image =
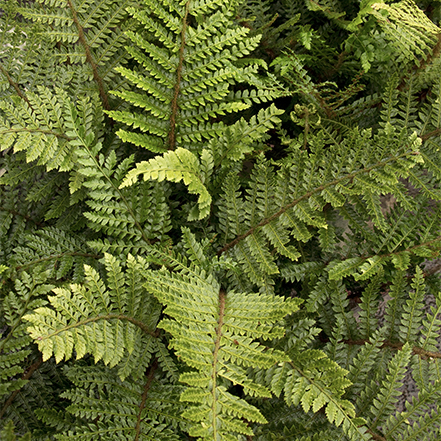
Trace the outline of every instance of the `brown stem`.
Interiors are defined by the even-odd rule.
[[[9,74],[0,63],[0,71],[7,79],[9,83],[15,90],[18,96],[25,101],[32,110],[33,110],[31,105],[28,99],[27,98],[20,89],[17,83],[13,81],[13,80]]]
[[[21,378],[23,380],[28,380],[32,375],[40,366],[43,362],[41,355],[38,360],[31,365],[23,374]],[[0,420],[4,415],[7,409],[12,403],[20,391],[20,389],[19,389],[15,391],[14,391],[5,403],[3,407],[0,412]]]
[[[367,430],[367,431],[372,437],[375,441],[387,441],[387,439],[382,436],[375,433],[372,430],[368,429]]]
[[[313,195],[329,187],[334,186],[339,183],[346,180],[351,180],[358,175],[364,173],[368,173],[376,168],[383,166],[390,162],[396,161],[402,157],[408,156],[408,154],[406,153],[376,164],[372,166],[341,177],[320,186],[306,193],[280,209],[280,210],[271,216],[263,220],[243,234],[238,236],[232,241],[224,246],[222,249],[217,252],[218,256],[227,251],[252,234],[258,229],[268,224],[279,217],[284,213],[298,204],[302,201],[309,198]]]
[[[152,383],[156,369],[158,368],[158,363],[156,359],[148,371],[147,379],[144,388],[138,414],[137,416],[137,420],[135,432],[136,433],[135,437],[135,441],[138,441],[141,433],[141,423],[142,419],[141,417],[147,398],[148,393]]]
[[[15,210],[6,208],[6,207],[0,205],[0,210],[6,211],[14,215],[15,216],[23,217],[25,219],[32,222],[36,225],[40,227],[44,227],[44,224],[40,223],[41,222],[36,221],[29,216],[18,212]]]
[[[188,0],[185,7],[185,14],[183,20],[183,25],[181,33],[181,46],[179,52],[179,59],[177,71],[176,76],[176,82],[174,87],[174,91],[173,98],[171,105],[170,127],[169,136],[169,143],[168,150],[174,150],[176,143],[176,121],[178,110],[178,99],[180,90],[180,86],[182,75],[182,70],[184,58],[184,54],[186,34],[188,13],[189,13],[190,0]]]
[[[18,271],[36,264],[47,261],[59,259],[65,256],[76,256],[88,258],[88,257],[96,259],[99,259],[103,257],[102,255],[92,254],[88,253],[74,252],[65,252],[67,253],[63,253],[55,255],[51,255],[43,258],[37,259],[24,265],[22,265],[15,267],[15,270]]]
[[[77,28],[80,43],[81,43],[85,51],[87,61],[90,65],[92,69],[94,79],[98,86],[100,96],[105,110],[110,110],[110,106],[108,100],[107,94],[106,94],[102,79],[98,72],[98,67],[93,57],[89,46],[85,37],[84,31],[82,26],[78,18],[77,13],[73,5],[71,0],[67,0],[68,5],[71,11],[73,20]]]
[[[441,134],[441,129],[438,128],[438,129],[433,130],[433,131],[426,134],[420,136],[423,141],[423,142],[432,137],[437,136]]]
[[[436,352],[428,351],[417,346],[413,346],[412,349],[413,353],[420,356],[424,358],[434,358],[441,359],[441,352]],[[404,343],[397,343],[388,341],[384,341],[381,348],[388,347],[395,350],[402,350]],[[351,345],[364,345],[370,341],[364,339],[359,340],[343,340],[344,343]]]
[[[441,358],[441,353],[437,352],[428,351],[423,349],[416,346],[412,348],[412,349],[414,353],[424,358]]]
[[[44,337],[40,336],[36,340],[40,341],[51,338],[56,335],[67,330],[76,328],[80,325],[84,325],[95,322],[101,320],[111,320],[115,319],[120,320],[124,320],[128,321],[138,327],[147,334],[157,337],[158,335],[156,331],[151,331],[149,327],[142,322],[132,317],[122,314],[110,313],[106,314],[90,317],[86,319],[75,322],[70,325],[65,326],[60,329],[54,331]]]

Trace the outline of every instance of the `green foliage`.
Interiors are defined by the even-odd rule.
[[[259,64],[256,60],[242,60],[242,66],[236,62],[253,51],[258,45],[260,36],[247,37],[249,31],[246,27],[238,26],[233,21],[234,2],[171,2],[163,0],[156,3],[144,2],[149,9],[141,11],[129,7],[129,11],[142,26],[142,31],[126,33],[135,46],[127,47],[127,51],[143,67],[137,70],[122,67],[116,68],[120,74],[142,91],[113,90],[113,94],[144,110],[143,114],[133,113],[129,111],[113,111],[108,114],[116,120],[138,129],[141,133],[119,129],[118,134],[122,140],[131,142],[156,153],[178,147],[193,149],[205,140],[221,135],[225,129],[224,123],[212,121],[229,113],[245,110],[254,102],[265,102],[279,95],[274,85],[264,81],[257,76]],[[231,92],[230,85],[236,83],[249,83],[256,88]]]
[[[411,2],[259,0],[122,0],[4,0],[0,9],[0,437],[5,440],[181,440],[222,441],[437,440],[440,432],[441,356],[441,284],[436,260],[441,252],[441,81],[439,4]],[[403,395],[404,383],[411,383],[414,394]]]
[[[205,180],[208,178],[213,167],[213,158],[211,154],[208,150],[203,150],[201,154],[201,161],[190,151],[180,147],[174,151],[170,151],[166,153],[161,157],[159,156],[151,159],[147,162],[138,163],[137,167],[129,172],[120,186],[125,187],[134,183],[138,175],[143,174],[144,180],[151,179],[160,181],[167,180],[173,182],[179,182],[182,180],[188,188],[189,193],[195,194],[199,195],[197,208],[198,215],[191,214],[188,220],[201,219],[208,216],[212,200],[211,196],[204,185]]]
[[[18,438],[14,432],[15,427],[14,426],[12,422],[13,421],[9,421],[4,428],[1,433],[2,437],[5,441],[10,441],[23,440],[21,441],[31,440],[31,434],[29,433],[25,435]]]

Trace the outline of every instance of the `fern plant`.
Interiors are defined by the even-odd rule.
[[[440,433],[441,285],[436,264],[441,248],[440,219],[441,72],[437,5],[424,10],[410,0],[391,3],[339,1],[320,2],[253,0],[240,3],[232,0],[86,0],[5,0],[0,7],[0,279],[0,436],[8,440],[183,440],[224,441],[437,440]]]

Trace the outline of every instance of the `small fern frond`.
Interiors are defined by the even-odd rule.
[[[22,436],[17,437],[15,430],[15,427],[11,419],[3,428],[1,432],[0,433],[1,438],[5,441],[31,441],[31,433],[29,432],[26,434]]]
[[[430,437],[437,436],[435,427],[439,425],[441,417],[437,411],[433,407],[437,408],[441,395],[441,383],[439,381],[429,385],[427,390],[420,392],[417,397],[412,397],[412,402],[406,402],[406,407],[404,411],[390,416],[389,419],[385,422],[383,432],[386,437],[399,437],[404,440],[408,441],[420,439],[422,433],[425,433],[425,438],[430,440]]]
[[[69,130],[72,123],[72,115],[74,115],[76,124],[82,127],[79,136],[91,136],[92,128],[102,120],[102,113],[94,98],[84,98],[78,102],[78,110],[70,101],[66,92],[60,89],[51,89],[47,87],[40,86],[35,93],[28,93],[27,101],[14,98],[0,103],[0,108],[4,113],[7,119],[0,124],[0,139],[3,150],[13,146],[14,152],[25,151],[27,163],[36,160],[38,165],[45,165],[47,170],[57,169],[61,171],[69,171],[73,169],[75,164],[75,149],[78,145],[77,134]]]
[[[400,336],[401,318],[400,314],[407,298],[407,284],[404,271],[397,271],[394,278],[393,278],[391,287],[389,291],[389,295],[392,299],[386,304],[385,315],[385,320],[386,338],[391,341],[400,341]]]
[[[213,159],[211,153],[207,150],[202,150],[200,162],[196,155],[188,150],[179,147],[174,151],[165,152],[163,156],[157,156],[149,160],[138,163],[136,168],[130,171],[126,176],[120,187],[123,188],[134,184],[138,175],[143,175],[145,181],[151,179],[160,181],[166,180],[173,182],[179,182],[182,180],[188,188],[189,193],[198,195],[198,204],[190,213],[189,220],[205,218],[209,213],[212,199],[205,185],[206,176],[207,172],[204,173],[204,169],[209,172],[212,167]]]
[[[286,401],[289,406],[301,406],[304,412],[313,411],[314,413],[323,408],[329,422],[337,427],[341,427],[348,438],[353,441],[370,439],[363,424],[364,420],[355,416],[355,410],[352,403],[342,398],[344,391],[351,383],[346,377],[347,371],[343,369],[336,363],[328,358],[323,351],[308,349],[298,353],[288,364],[288,370],[281,367],[275,369],[281,373],[274,372],[273,379],[282,382]]]
[[[397,62],[401,63],[414,62],[417,57],[421,57],[423,60],[427,58],[429,52],[435,45],[437,41],[436,37],[439,33],[439,29],[412,0],[404,0],[389,6],[384,3],[376,3],[372,4],[370,13],[374,15],[378,21],[389,43],[392,44],[398,53]],[[387,15],[385,16],[380,12],[384,11]]]
[[[378,426],[384,423],[388,414],[393,411],[395,403],[400,395],[399,388],[404,378],[405,372],[410,360],[412,349],[407,342],[400,351],[397,352],[388,365],[389,372],[381,383],[381,386],[378,392],[377,398],[374,399],[369,410],[370,418],[370,426],[373,431]]]
[[[209,147],[212,153],[214,160],[214,167],[228,168],[232,162],[240,161],[244,159],[246,154],[253,152],[260,143],[266,139],[268,131],[281,122],[279,116],[283,114],[283,111],[278,109],[272,104],[269,108],[260,110],[257,115],[251,117],[249,121],[242,118],[234,124],[226,128],[222,135],[210,140]]]
[[[49,277],[57,279],[63,279],[69,272],[73,271],[73,275],[72,279],[75,283],[81,281],[84,275],[83,265],[96,266],[95,260],[99,257],[92,252],[86,252],[88,251],[84,243],[78,238],[71,235],[67,235],[64,231],[51,227],[24,236],[24,244],[15,248],[16,261],[17,269],[21,270],[34,267],[36,271],[49,271]]]
[[[359,351],[353,359],[349,368],[348,379],[353,383],[348,392],[349,396],[356,397],[365,386],[367,380],[375,368],[375,364],[377,363],[380,356],[381,356],[380,351],[384,338],[384,331],[380,330],[376,330],[372,335],[369,340]]]
[[[380,270],[371,280],[369,284],[364,291],[362,301],[360,305],[361,310],[360,315],[363,325],[359,327],[360,337],[368,340],[370,337],[378,327],[378,320],[376,317],[379,301],[379,296],[383,274]]]
[[[416,342],[418,338],[418,330],[422,324],[425,292],[425,285],[422,271],[420,267],[417,267],[411,286],[413,289],[409,294],[409,299],[403,306],[403,311],[402,315],[399,335],[402,342],[408,342],[411,344]]]
[[[437,350],[438,338],[439,337],[438,330],[441,329],[441,322],[440,318],[441,310],[441,300],[439,295],[435,297],[435,306],[430,306],[430,312],[428,312],[422,322],[421,336],[420,337],[418,346],[422,349],[427,351],[431,351],[435,352]]]
[[[84,88],[86,84],[90,93],[98,92],[104,109],[110,109],[111,105],[108,95],[108,91],[111,83],[121,85],[121,81],[115,74],[111,66],[126,62],[126,56],[123,47],[126,42],[126,37],[122,31],[128,18],[126,8],[131,5],[131,0],[118,1],[114,0],[96,0],[79,3],[71,0],[66,2],[47,0],[39,0],[30,7],[26,5],[19,9],[20,14],[36,23],[44,36],[45,45],[49,44],[56,45],[56,50],[51,50],[51,63],[57,65],[58,69],[54,73],[54,80],[62,76],[69,76],[69,65],[77,65],[83,68],[76,71],[78,78],[73,79]]]
[[[30,338],[26,331],[26,325],[23,321],[23,317],[33,309],[43,306],[46,302],[43,297],[54,287],[46,282],[48,273],[38,272],[31,274],[24,272],[15,280],[14,289],[3,299],[2,316],[0,320],[1,331],[0,338],[0,417],[15,418],[14,406],[11,405],[15,396],[21,391],[24,397],[28,394],[23,390],[29,382],[30,375],[41,365],[41,359],[35,362]],[[30,360],[34,361],[32,369],[27,365],[32,364]],[[35,418],[35,415],[29,415],[29,419]],[[23,426],[28,426],[26,421]]]

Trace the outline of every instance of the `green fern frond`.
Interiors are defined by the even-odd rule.
[[[85,249],[85,245],[79,238],[67,235],[64,231],[54,228],[48,228],[40,230],[33,234],[28,234],[24,236],[25,240],[25,244],[15,248],[16,264],[20,270],[26,268],[35,267],[37,271],[48,271],[49,277],[57,279],[62,279],[73,270],[73,281],[77,282],[81,281],[84,275],[83,266],[85,263],[91,266],[96,266],[95,259],[99,257]]]
[[[437,405],[440,398],[440,383],[436,382],[418,395],[418,397],[413,397],[412,402],[406,402],[406,410],[391,417],[386,422],[384,432],[386,436],[399,436],[404,440],[416,440],[425,432],[427,433],[426,437],[436,436],[437,430],[433,427],[439,424],[438,422],[440,418],[439,413],[429,408]]]
[[[311,409],[314,413],[323,408],[329,422],[337,427],[341,427],[350,440],[369,440],[363,419],[355,417],[355,411],[351,403],[341,397],[345,389],[352,383],[344,377],[347,372],[328,358],[324,352],[315,350],[305,350],[289,363],[289,368],[285,370],[282,380],[279,375],[273,375],[274,379],[278,379],[284,383],[284,393],[287,404],[293,406],[301,406],[306,413]],[[317,369],[323,372],[318,374]]]
[[[127,263],[128,271],[124,276],[119,262],[112,256],[106,253],[105,258],[108,276],[108,288],[103,282],[99,275],[93,268],[85,266],[85,285],[71,284],[69,288],[53,288],[55,295],[48,298],[52,308],[46,307],[37,308],[34,313],[24,316],[30,324],[28,331],[32,338],[37,343],[45,361],[54,355],[57,363],[64,359],[68,360],[74,356],[79,359],[89,353],[93,355],[96,363],[102,359],[105,364],[115,367],[141,343],[143,333],[153,335],[154,329],[149,326],[158,318],[154,303],[146,302],[153,309],[147,312],[148,306],[140,307],[140,299],[145,293],[133,284],[133,277],[128,277],[135,272],[143,272],[146,264],[129,256]],[[144,320],[147,313],[152,314],[150,319]],[[127,375],[127,370],[121,370],[120,375]]]
[[[440,297],[436,295],[435,302],[435,306],[430,306],[430,312],[428,312],[422,322],[422,328],[418,346],[427,351],[436,351],[437,347],[437,343],[438,335],[437,330],[440,329],[441,324],[441,320],[439,319],[439,315],[441,311],[441,306]]]
[[[91,228],[96,231],[103,230],[108,234],[107,240],[112,239],[111,243],[91,240],[90,244],[101,251],[113,250],[119,252],[127,246],[120,242],[123,238],[131,239],[134,248],[125,252],[143,249],[138,243],[142,241],[147,245],[152,240],[164,235],[171,229],[164,185],[139,184],[127,190],[120,190],[123,179],[133,162],[133,157],[128,157],[119,163],[115,151],[111,150],[107,156],[100,152],[103,148],[101,141],[95,141],[95,134],[88,130],[82,122],[87,115],[90,121],[90,116],[87,111],[90,107],[78,110],[70,103],[68,119],[70,130],[69,134],[76,139],[78,167],[71,181],[70,192],[74,193],[83,187],[90,189],[86,203],[92,209],[84,214]]]
[[[401,324],[401,316],[400,312],[404,306],[407,296],[407,283],[404,271],[397,271],[393,280],[389,293],[391,300],[387,303],[385,311],[385,327],[387,331],[386,335],[389,341],[399,341],[399,335]]]
[[[398,53],[398,62],[405,62],[414,61],[416,57],[426,58],[430,49],[436,44],[439,28],[430,20],[427,17],[412,0],[405,0],[392,5],[388,5],[384,3],[377,3],[371,4],[371,9],[370,13],[376,17],[389,42],[395,47]],[[386,17],[379,11],[386,11]]]
[[[158,156],[151,159],[147,162],[138,163],[136,168],[130,171],[126,176],[120,187],[123,188],[134,184],[138,175],[143,175],[145,181],[151,179],[160,181],[166,180],[173,182],[179,182],[182,180],[187,187],[190,194],[195,194],[199,195],[196,208],[191,212],[189,220],[205,218],[209,213],[212,199],[205,185],[205,181],[209,176],[212,166],[213,159],[211,153],[207,150],[202,150],[200,162],[195,154],[183,148],[179,147],[174,151],[169,151],[162,156]],[[207,170],[204,174],[204,169]]]
[[[403,174],[409,176],[419,160],[408,150],[403,151],[403,143],[406,138],[414,151],[419,148],[420,143],[414,134],[409,137],[403,132],[397,134],[390,125],[372,139],[382,143],[387,142],[390,148],[387,153],[372,144],[371,132],[367,131],[361,133],[355,131],[346,152],[354,162],[366,164],[355,175],[338,167],[340,159],[333,158],[335,154],[340,155],[341,145],[330,146],[327,151],[309,155],[296,146],[289,161],[284,161],[277,175],[267,161],[262,161],[255,165],[251,174],[252,190],[248,190],[244,201],[232,187],[227,187],[229,201],[222,204],[220,219],[229,219],[220,223],[223,235],[232,236],[232,231],[236,232],[236,237],[219,250],[219,255],[234,247],[239,259],[246,267],[252,283],[261,284],[264,280],[259,274],[274,275],[269,255],[271,251],[260,231],[265,232],[280,254],[294,258],[298,256],[294,243],[287,240],[289,236],[307,242],[310,236],[308,228],[330,229],[329,234],[332,238],[334,226],[329,226],[322,212],[326,202],[328,188],[340,195],[339,199],[333,198],[335,208],[348,216],[351,222],[357,222],[350,213],[353,204],[371,218],[376,227],[387,231],[388,227],[379,205],[379,195],[384,193],[384,179],[381,172],[392,166],[401,169]],[[330,268],[332,278],[337,278],[352,274],[358,280],[365,280],[375,275],[391,257],[374,255],[365,259],[358,258],[349,258],[347,263],[333,262]],[[367,240],[377,241],[367,227],[361,226]],[[247,216],[242,215],[240,220],[234,213],[244,210]],[[317,145],[324,141],[318,141],[325,133],[320,131],[317,135]],[[388,155],[395,149],[397,156],[393,159]],[[373,201],[370,207],[366,208],[365,199]],[[323,155],[321,161],[315,162],[319,155]],[[371,166],[366,166],[373,161],[379,161]],[[237,186],[237,181],[233,179],[231,183]],[[277,231],[277,238],[273,235]],[[348,201],[342,206],[344,200]],[[308,165],[303,165],[309,160]]]
[[[363,261],[363,259],[359,257],[350,258],[345,260],[341,262],[336,261],[332,262],[328,267],[329,279],[332,280],[340,280],[349,275],[353,275],[358,268],[359,268]]]
[[[348,308],[349,302],[345,285],[343,283],[334,281],[330,281],[326,288],[330,298],[330,303],[336,317],[341,317],[342,321],[343,320],[345,332],[344,333],[344,337],[349,338],[354,338],[356,326],[355,319],[352,313]]]
[[[399,396],[400,395],[399,388],[404,378],[406,368],[410,360],[411,352],[411,348],[407,342],[400,351],[398,351],[392,359],[389,365],[389,372],[381,383],[380,389],[369,410],[370,418],[371,422],[370,426],[373,430],[385,422],[387,414],[391,411]]]
[[[135,46],[126,49],[142,67],[138,70],[121,67],[116,70],[144,93],[137,91],[113,91],[115,95],[144,110],[144,114],[136,114],[126,110],[109,112],[111,117],[135,129],[139,128],[141,133],[120,129],[118,134],[122,139],[157,153],[179,147],[193,150],[203,142],[222,135],[225,129],[224,122],[213,122],[224,115],[246,109],[254,102],[268,101],[281,94],[276,87],[257,78],[257,64],[244,67],[234,66],[235,61],[251,53],[258,45],[259,37],[248,37],[249,29],[236,26],[232,20],[232,6],[228,2],[210,3],[172,3],[164,1],[153,3],[146,1],[147,10],[140,12],[133,8],[128,10],[143,27],[145,31],[126,33]],[[255,85],[255,90],[230,93],[230,85],[240,82]]]
[[[367,380],[375,369],[375,365],[378,361],[382,344],[383,344],[384,334],[382,330],[376,330],[372,335],[367,343],[363,346],[361,348],[353,359],[349,368],[348,379],[353,383],[348,392],[349,397],[356,397],[359,392],[364,388]]]
[[[282,329],[276,323],[285,315],[296,310],[300,302],[294,299],[290,301],[267,295],[224,292],[215,279],[204,271],[199,274],[188,269],[184,272],[152,271],[147,272],[146,288],[156,296],[165,306],[164,314],[169,317],[162,320],[158,326],[171,334],[172,338],[170,344],[179,358],[193,369],[189,372],[180,375],[180,380],[189,386],[183,393],[181,400],[192,403],[183,415],[195,424],[189,433],[202,439],[221,436],[233,440],[233,434],[253,434],[245,421],[262,423],[266,421],[257,408],[228,392],[228,384],[238,384],[244,387],[245,391],[253,396],[268,396],[270,391],[247,378],[245,368],[252,366],[270,367],[286,358],[282,352],[269,349],[255,341],[257,338],[270,339],[279,338],[282,334]],[[259,320],[259,326],[255,326],[255,320]]]
[[[38,159],[38,165],[45,165],[48,171],[55,169],[62,171],[70,171],[75,165],[75,149],[78,145],[77,136],[90,136],[91,128],[102,119],[102,114],[94,99],[90,100],[86,98],[78,103],[78,111],[69,100],[67,93],[60,89],[51,89],[40,86],[35,93],[28,93],[26,101],[15,98],[0,103],[0,109],[6,114],[6,119],[0,127],[0,138],[2,145],[2,149],[13,147],[15,152],[25,151],[27,163]],[[73,132],[69,130],[74,123],[82,126],[81,132]]]
[[[83,421],[83,425],[79,424],[75,429],[68,430],[57,437],[62,440],[95,440],[100,438],[115,439],[130,439],[168,441],[179,441],[178,429],[187,429],[188,422],[178,416],[182,411],[182,405],[178,400],[183,387],[163,384],[157,376],[157,365],[153,365],[147,372],[145,376],[135,380],[127,378],[123,383],[114,370],[103,369],[99,366],[70,368],[65,372],[75,387],[63,393],[63,398],[70,400],[71,404],[67,408],[67,413],[80,417]],[[98,418],[96,425],[91,422]]]
[[[425,293],[425,286],[422,271],[420,267],[417,267],[411,286],[413,289],[409,294],[409,299],[403,307],[403,311],[402,315],[399,336],[400,334],[400,341],[412,343],[416,341],[418,332],[417,329],[421,326],[423,318],[423,301]]]
[[[20,5],[16,2],[12,2],[8,0],[2,3],[2,14],[0,21],[2,32],[0,43],[2,57],[0,65],[0,96],[2,100],[18,94],[22,99],[26,100],[25,91],[35,92],[38,86],[45,83],[45,78],[56,74],[57,69],[52,62],[52,53],[48,51],[41,33],[43,29],[41,25],[25,22],[18,12]]]
[[[210,140],[209,147],[213,155],[215,167],[229,168],[231,162],[236,162],[244,159],[246,154],[253,152],[260,143],[266,139],[268,131],[274,128],[280,121],[279,116],[283,114],[283,111],[278,109],[272,104],[269,108],[260,110],[256,116],[254,116],[248,121],[242,118],[234,124],[226,128],[224,132],[220,136]]]
[[[11,419],[4,427],[1,432],[0,434],[2,438],[6,441],[31,441],[31,434],[30,432],[25,435],[18,438],[17,437],[15,431],[15,427]]]
[[[121,81],[114,73],[112,66],[126,62],[126,57],[123,47],[127,40],[123,32],[128,19],[126,8],[132,4],[131,0],[118,1],[112,0],[96,0],[79,3],[70,0],[66,2],[47,0],[38,0],[32,7],[22,6],[19,11],[23,16],[34,21],[43,35],[45,43],[57,44],[57,50],[51,52],[51,62],[59,67],[54,73],[54,79],[61,76],[70,76],[69,68],[64,64],[76,64],[85,65],[82,74],[77,70],[79,77],[73,80],[87,84],[90,93],[98,92],[104,108],[109,109],[111,105],[108,95],[110,83],[121,85]]]
[[[35,359],[31,345],[32,341],[26,331],[26,325],[23,321],[23,317],[32,310],[46,304],[44,297],[54,287],[46,283],[47,273],[37,272],[30,274],[24,272],[15,280],[14,288],[3,300],[2,310],[0,344],[0,417],[11,418],[15,421],[21,420],[17,416],[21,414],[23,402],[11,405],[15,396],[21,395],[25,401],[31,399],[41,402],[34,394],[36,384],[32,383],[28,389],[30,377],[41,364],[41,360]],[[36,418],[32,411],[27,417],[22,419],[22,428],[28,430]]]
[[[381,283],[383,275],[381,271],[373,277],[363,293],[363,299],[360,305],[361,310],[360,315],[363,325],[359,329],[361,337],[368,339],[378,327],[378,321],[376,317],[376,313],[378,309],[379,299],[379,294],[381,287]]]

